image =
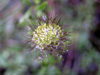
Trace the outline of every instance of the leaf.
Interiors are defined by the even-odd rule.
[[[39,4],[42,0],[34,0],[35,5],[36,4]]]
[[[36,7],[36,10],[39,11],[45,9],[47,5],[47,1],[44,2],[40,5]]]
[[[23,4],[30,5],[31,4],[30,0],[21,0],[19,1]]]

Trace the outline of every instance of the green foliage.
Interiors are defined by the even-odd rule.
[[[47,6],[47,2],[46,1],[44,2],[38,6],[36,8],[37,12],[38,11],[44,10]]]
[[[39,5],[36,5],[36,10],[37,16],[43,16],[44,15],[43,11],[47,8],[47,1],[45,1]]]
[[[20,0],[21,3],[26,5],[30,5],[31,4],[30,0]]]
[[[11,4],[14,2],[10,0],[0,0],[0,11],[1,9],[0,18],[0,71],[2,67],[3,68],[7,68],[6,69],[5,75],[24,75],[28,73],[26,72],[30,72],[32,73],[28,75],[77,75],[73,69],[65,68],[61,71],[59,65],[60,67],[63,63],[62,62],[62,58],[59,57],[57,58],[53,56],[48,54],[48,57],[45,57],[45,53],[46,54],[44,51],[43,55],[44,59],[42,59],[42,63],[40,59],[37,58],[42,57],[39,53],[43,54],[36,48],[32,49],[30,47],[30,42],[25,44],[24,45],[23,41],[25,42],[29,39],[27,35],[27,32],[28,32],[29,36],[33,34],[33,30],[28,31],[24,30],[27,26],[32,26],[32,29],[36,29],[36,28],[38,25],[38,21],[36,17],[45,17],[47,12],[51,14],[51,12],[49,12],[50,7],[48,7],[48,1],[50,1],[51,0],[20,0],[20,4],[17,4],[19,0],[16,0],[16,4],[14,1],[15,4]],[[89,36],[90,28],[92,28],[93,22],[92,24],[94,13],[94,3],[96,3],[92,0],[83,0],[84,2],[77,4],[79,5],[74,6],[67,3],[68,0],[55,0],[55,1],[54,5],[51,1],[51,3],[53,11],[54,12],[58,12],[53,14],[55,14],[59,13],[62,15],[63,15],[61,22],[65,24],[63,27],[64,32],[65,31],[69,31],[71,32],[71,36],[69,37],[73,42],[73,46],[74,44],[76,48],[75,50],[80,53],[79,55],[81,56],[77,57],[76,55],[75,59],[80,59],[77,61],[78,60],[74,61],[77,63],[78,62],[79,67],[77,66],[79,68],[86,69],[91,62],[94,62],[98,67],[98,75],[100,75],[100,53],[96,51],[96,50],[91,44],[89,40]],[[66,44],[70,44],[69,40],[64,43]],[[11,33],[13,34],[9,34],[10,30],[12,30]],[[21,15],[20,19],[19,19],[18,15]],[[7,32],[7,28],[8,26],[9,30]],[[13,12],[9,12],[12,10],[14,10]],[[17,9],[15,8],[18,6],[19,6]],[[74,63],[73,65],[78,65]],[[22,4],[21,5],[21,6],[18,5]],[[57,8],[55,7],[56,5],[57,7]],[[17,15],[15,14],[16,12],[17,14]],[[73,47],[70,48],[73,49]],[[59,14],[58,17],[60,16]],[[67,60],[69,59],[68,57]]]

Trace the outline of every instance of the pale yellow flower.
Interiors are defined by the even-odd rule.
[[[53,23],[49,23],[48,25],[45,23],[41,24],[41,25],[36,28],[38,29],[35,29],[34,33],[33,31],[33,36],[32,40],[34,41],[37,46],[40,46],[38,47],[43,49],[44,47],[44,45],[48,45],[52,43],[56,43],[58,40],[59,42],[59,40],[63,35],[62,31],[60,26]]]

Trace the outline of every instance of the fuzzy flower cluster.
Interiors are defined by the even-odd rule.
[[[33,31],[33,38],[32,39],[39,48],[44,49],[44,47],[50,45],[51,43],[55,43],[59,41],[59,40],[63,35],[62,31],[60,26],[52,23],[49,23],[48,25],[45,23],[41,24],[41,25],[36,28],[38,29],[35,29],[34,33]]]

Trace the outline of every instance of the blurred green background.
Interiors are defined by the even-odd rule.
[[[0,75],[100,75],[100,52],[99,54],[100,49],[96,49],[91,43],[89,39],[90,35],[91,35],[90,32],[92,29],[96,29],[97,28],[93,26],[96,24],[93,20],[95,16],[94,14],[96,11],[96,4],[98,4],[99,6],[100,1],[98,0],[0,0]],[[61,19],[61,24],[63,24],[63,29],[66,31],[72,32],[70,37],[72,40],[73,45],[72,45],[71,49],[75,50],[74,51],[74,54],[68,56],[67,58],[66,56],[59,62],[57,61],[51,56],[47,59],[44,58],[44,61],[40,63],[37,59],[38,59],[39,53],[37,49],[32,50],[31,47],[30,43],[24,43],[26,42],[30,39],[29,38],[27,34],[27,26],[29,25],[30,21],[34,23],[38,20],[36,18],[32,19],[29,18],[32,16],[43,17],[48,15],[52,17],[58,16],[62,16]],[[96,43],[100,43],[100,38],[99,37],[97,42],[96,40]],[[70,56],[73,56],[73,60],[70,60]],[[72,65],[72,67],[68,67],[68,65]],[[66,60],[64,64],[63,60]],[[33,23],[33,27],[35,27],[34,25]],[[100,47],[100,44],[98,46]],[[63,64],[63,68],[62,66]]]

